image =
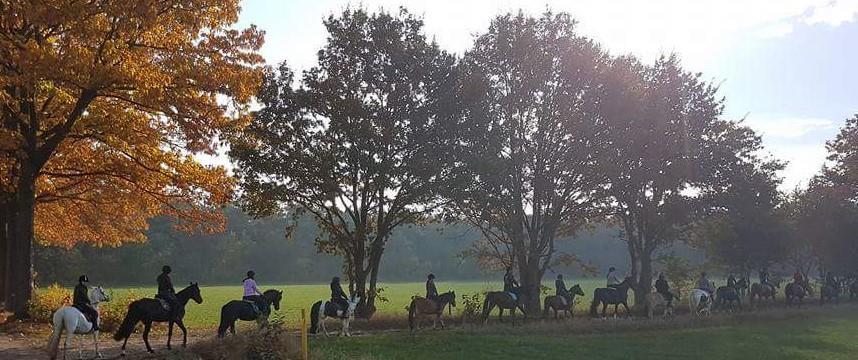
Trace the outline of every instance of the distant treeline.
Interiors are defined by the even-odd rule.
[[[227,208],[227,229],[220,233],[202,235],[184,233],[174,229],[172,221],[164,216],[151,220],[147,243],[127,245],[119,248],[97,248],[89,246],[76,246],[69,251],[59,248],[37,246],[35,261],[36,280],[39,285],[55,283],[72,284],[80,274],[87,274],[95,283],[113,285],[152,285],[163,264],[170,264],[174,270],[176,281],[198,281],[208,284],[239,284],[248,269],[256,270],[260,281],[283,283],[315,283],[329,281],[332,276],[342,273],[340,257],[317,253],[314,243],[317,232],[315,224],[309,219],[301,220],[291,238],[285,238],[286,229],[292,222],[284,218],[255,219],[234,208]],[[499,278],[500,274],[479,269],[473,260],[460,255],[479,237],[476,232],[463,225],[449,224],[431,224],[423,226],[404,226],[393,234],[381,266],[381,280],[390,282],[421,281],[429,271],[446,280],[470,280]],[[600,227],[592,231],[582,233],[574,239],[565,239],[558,243],[560,251],[572,253],[598,270],[611,266],[624,270],[628,261],[624,243],[619,239],[616,231],[606,227]],[[561,266],[551,270],[569,276],[582,276],[579,268]],[[700,255],[685,247],[679,246],[673,250],[684,256],[699,259]]]

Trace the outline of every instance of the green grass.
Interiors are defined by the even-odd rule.
[[[835,310],[781,311],[780,318],[739,321],[729,320],[709,326],[681,326],[683,320],[676,320],[679,330],[646,330],[646,321],[629,321],[630,326],[642,328],[623,332],[580,335],[565,334],[563,326],[540,324],[498,332],[499,326],[492,326],[493,330],[466,330],[424,331],[412,337],[405,332],[348,338],[321,338],[312,340],[311,345],[318,358],[333,359],[493,359],[634,359],[779,359],[855,359],[858,352],[858,310],[853,306],[844,306]],[[584,323],[593,321],[579,320]]]
[[[239,286],[213,286],[200,288],[204,302],[198,305],[192,302],[187,306],[186,322],[189,326],[209,328],[217,326],[221,307],[228,301],[241,298],[243,287]],[[281,304],[281,309],[279,313],[291,328],[300,323],[300,312],[302,308],[308,311],[313,303],[319,300],[329,298],[330,292],[328,284],[308,285],[274,285],[260,284],[260,289],[265,290],[273,288],[284,290],[284,300]],[[377,302],[378,315],[385,316],[407,316],[405,308],[411,300],[412,295],[425,293],[424,283],[418,282],[413,283],[396,283],[380,284],[384,289],[382,296],[388,299],[388,302]],[[452,290],[458,295],[480,293],[487,290],[491,291],[498,290],[502,287],[500,283],[480,282],[442,282],[438,281],[438,288],[441,293]],[[577,309],[583,309],[584,305],[589,303],[593,290],[596,286],[603,286],[603,280],[582,280],[581,284],[585,294]],[[115,288],[110,290],[117,296],[129,291],[147,296],[151,296],[156,292],[154,288]],[[567,280],[567,286],[572,286],[575,282]]]

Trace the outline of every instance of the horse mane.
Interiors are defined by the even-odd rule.
[[[274,289],[270,289],[263,292],[263,296],[267,296],[271,294],[272,295],[276,293],[279,293],[279,290]]]

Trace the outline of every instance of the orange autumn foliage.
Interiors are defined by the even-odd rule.
[[[262,79],[260,48],[264,34],[254,27],[234,29],[239,10],[239,0],[112,0],[90,1],[66,0],[36,1],[11,0],[0,3],[0,104],[4,121],[0,131],[0,184],[5,190],[14,184],[15,171],[23,162],[37,169],[35,227],[36,236],[42,243],[68,247],[81,242],[113,247],[127,241],[143,241],[148,219],[161,214],[176,216],[185,230],[217,230],[223,223],[217,208],[230,200],[235,183],[223,168],[202,166],[192,155],[217,152],[220,135],[240,130],[248,122],[249,104]]]

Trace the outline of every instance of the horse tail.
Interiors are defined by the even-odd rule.
[[[491,294],[486,294],[483,304],[483,321],[487,322],[487,321],[489,314],[490,299],[489,295]]]
[[[547,318],[549,313],[549,305],[550,305],[548,296],[547,295],[543,302],[543,318]]]
[[[60,340],[64,329],[63,318],[61,314],[62,309],[54,314],[52,326],[53,327],[51,336],[47,346],[48,351],[51,359],[56,359],[58,351]]]
[[[595,317],[597,314],[598,298],[596,293],[594,290],[594,295],[593,300],[590,307],[590,314]]]
[[[409,327],[410,331],[414,331],[415,322],[415,318],[417,309],[416,303],[416,299],[415,299],[413,300],[412,300],[409,306],[409,310],[408,317]]]
[[[227,306],[230,304],[227,304],[222,307],[221,311],[220,320],[219,326],[217,331],[217,335],[219,338],[223,338],[225,336],[226,332],[229,327],[229,322],[227,319]]]
[[[312,305],[310,315],[311,319],[311,323],[309,331],[310,334],[316,334],[316,330],[320,319],[320,309],[323,301],[318,301]]]
[[[115,341],[120,341],[120,340],[128,338],[134,330],[136,325],[142,318],[140,311],[135,305],[136,303],[132,302],[128,307],[127,313],[123,321],[113,337]]]

